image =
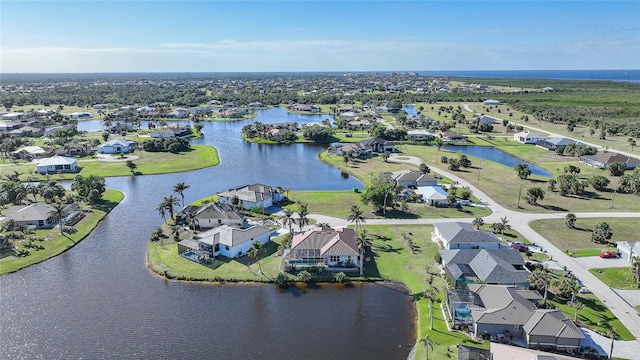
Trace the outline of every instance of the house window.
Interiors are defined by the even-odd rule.
[[[514,326],[514,331],[519,331],[521,329],[521,325],[517,324],[515,325]]]
[[[340,260],[340,256],[337,256],[333,255],[331,256],[330,257],[330,262],[339,262]]]

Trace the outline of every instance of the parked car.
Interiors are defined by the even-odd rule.
[[[581,294],[590,294],[591,292],[587,287],[583,287],[581,288],[580,288],[578,292]]]
[[[529,250],[527,246],[522,244],[513,244],[509,247],[512,249],[513,249],[517,250],[521,252],[525,252]]]
[[[602,258],[616,258],[620,256],[617,252],[613,251],[604,251],[606,252],[602,252],[599,256]]]

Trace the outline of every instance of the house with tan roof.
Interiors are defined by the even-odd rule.
[[[222,192],[218,194],[218,202],[229,205],[235,205],[234,202],[241,204],[244,209],[249,210],[253,208],[258,208],[262,207],[266,209],[283,200],[284,200],[284,191],[282,188],[274,187],[258,183],[251,185],[242,185]]]
[[[626,169],[633,169],[640,166],[640,160],[628,156],[613,152],[607,152],[594,155],[584,155],[579,157],[579,162],[583,163],[590,166],[602,169],[606,169],[610,165],[616,162],[623,163]]]
[[[334,228],[318,227],[293,236],[291,248],[285,252],[284,258],[285,264],[297,269],[313,266],[321,266],[329,269],[336,268],[342,269],[347,268],[362,268],[363,262],[361,254],[356,243],[356,234],[354,229],[343,227]]]

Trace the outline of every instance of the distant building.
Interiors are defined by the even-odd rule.
[[[500,101],[492,99],[488,99],[488,100],[483,101],[483,105],[500,105],[501,103]]]

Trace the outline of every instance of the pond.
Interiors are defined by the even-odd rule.
[[[544,169],[508,154],[497,148],[486,146],[464,145],[446,145],[441,148],[453,152],[459,152],[468,155],[499,163],[508,167],[513,168],[518,164],[527,164],[533,175],[550,178],[554,177],[552,173]]]

